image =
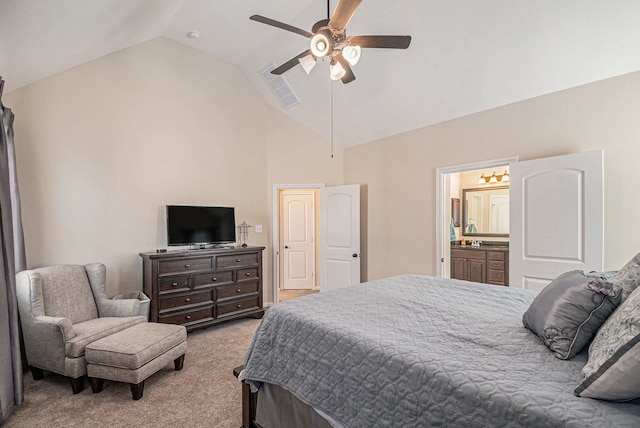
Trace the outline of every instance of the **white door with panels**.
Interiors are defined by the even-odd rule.
[[[315,285],[315,276],[314,272],[315,262],[315,242],[314,237],[315,231],[314,190],[285,190],[281,192],[282,236],[283,271],[282,282],[283,289],[313,289]]]
[[[360,184],[322,188],[320,192],[320,291],[322,292],[360,283]]]
[[[604,265],[603,252],[604,210],[603,183],[603,150],[513,163],[510,166],[510,286],[527,289],[540,290],[560,274],[570,270],[601,271]]]

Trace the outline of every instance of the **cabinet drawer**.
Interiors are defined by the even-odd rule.
[[[258,297],[253,297],[234,301],[218,305],[217,315],[220,317],[229,316],[237,312],[240,312],[249,309],[254,309],[259,307],[258,304],[259,304]]]
[[[212,285],[229,283],[233,282],[233,271],[226,271],[222,272],[213,272],[204,274],[194,275],[194,287],[197,288]]]
[[[187,291],[189,290],[189,278],[185,276],[186,277],[177,277],[161,279],[158,280],[159,286],[159,293],[162,294],[170,293],[174,292]]]
[[[487,258],[490,260],[499,260],[504,261],[505,259],[505,251],[487,251]]]
[[[216,270],[224,269],[242,266],[253,265],[257,265],[259,261],[259,253],[252,253],[248,254],[224,255],[216,256]]]
[[[491,283],[495,283],[504,284],[505,278],[505,274],[504,270],[489,270],[487,280]]]
[[[244,269],[239,269],[237,272],[237,276],[236,281],[253,280],[258,279],[258,268],[246,268]]]
[[[208,270],[212,269],[212,257],[207,257],[205,258],[188,258],[177,260],[163,260],[159,261],[159,274],[162,275],[191,272],[197,271]]]
[[[257,293],[259,292],[258,282],[242,282],[244,283],[235,284],[216,288],[217,292],[217,302],[225,299],[233,298],[248,294]]]
[[[172,297],[168,297],[160,298],[159,302],[160,310],[164,310],[173,309],[179,308],[183,306],[195,305],[206,302],[213,304],[211,297],[211,291],[200,293],[193,293],[180,296]]]
[[[502,261],[498,261],[490,260],[489,263],[489,269],[498,270],[504,270],[505,266],[505,263]]]
[[[213,306],[211,307],[189,312],[184,312],[168,316],[159,316],[159,322],[163,323],[174,324],[190,324],[192,323],[213,320]]]
[[[455,257],[471,259],[485,259],[486,255],[484,250],[477,250],[457,249],[451,249],[451,258]]]

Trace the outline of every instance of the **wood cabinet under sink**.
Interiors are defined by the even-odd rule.
[[[450,278],[505,286],[509,286],[509,275],[508,268],[509,252],[508,247],[481,247],[451,246],[451,267]]]

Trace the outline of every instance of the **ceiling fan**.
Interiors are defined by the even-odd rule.
[[[313,25],[311,32],[259,15],[252,15],[249,19],[289,31],[310,38],[310,48],[271,71],[272,74],[280,75],[300,63],[308,74],[318,59],[326,57],[330,59],[330,76],[332,80],[341,80],[345,84],[350,83],[356,79],[351,67],[356,65],[360,58],[362,48],[378,48],[405,49],[409,47],[411,40],[411,36],[384,35],[376,35],[346,36],[346,27],[362,0],[339,0],[332,16],[329,15],[329,0],[327,0],[327,14],[329,18],[318,21]]]

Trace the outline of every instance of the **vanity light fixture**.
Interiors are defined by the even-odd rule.
[[[495,170],[491,176],[484,176],[484,173],[481,174],[481,176],[478,181],[478,184],[485,184],[503,182],[508,182],[509,180],[509,175],[506,169],[504,173],[500,175],[496,175]]]

